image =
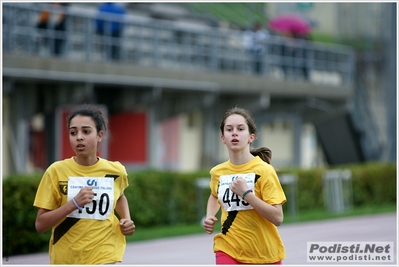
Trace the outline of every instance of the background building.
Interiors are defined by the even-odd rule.
[[[254,75],[251,70],[252,60],[242,44],[243,31],[234,27],[230,28],[217,17],[202,13],[191,13],[193,9],[185,4],[151,3],[122,3],[129,13],[123,20],[125,25],[119,46],[121,57],[116,61],[107,57],[107,50],[116,39],[99,37],[96,33],[93,22],[97,15],[97,3],[71,3],[67,7],[51,9],[56,15],[64,11],[67,18],[66,31],[38,31],[34,25],[46,3],[2,3],[3,17],[3,88],[2,174],[43,170],[53,161],[72,156],[66,136],[65,116],[74,105],[85,103],[98,104],[109,114],[110,128],[100,156],[121,161],[128,169],[151,168],[190,171],[209,167],[228,158],[220,141],[219,124],[225,109],[237,105],[249,109],[255,117],[260,134],[254,146],[267,146],[273,150],[273,164],[279,168],[297,166],[305,168],[328,164],[333,165],[371,160],[396,161],[396,3],[266,3],[262,12],[266,19],[288,12],[302,13],[314,23],[314,33],[317,38],[327,38],[331,43],[310,42],[296,45],[310,50],[311,74],[309,80],[304,80],[299,73],[301,68],[293,58],[283,57],[275,48],[283,44],[284,38],[274,35],[265,43],[272,48],[263,58],[266,69],[262,75]],[[44,39],[65,39],[63,54],[53,55]],[[281,63],[288,60],[291,71],[287,76],[282,74]]]

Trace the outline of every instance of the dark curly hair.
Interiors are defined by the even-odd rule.
[[[79,115],[84,116],[91,117],[94,122],[95,123],[97,132],[103,131],[105,132],[107,128],[107,119],[103,113],[102,113],[101,109],[93,105],[87,104],[83,104],[83,105],[76,108],[71,112],[67,118],[67,127],[69,130],[71,120],[76,116]]]

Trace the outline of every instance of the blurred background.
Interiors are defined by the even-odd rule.
[[[273,150],[272,164],[278,171],[278,175],[288,200],[284,206],[285,222],[328,219],[335,217],[396,211],[397,193],[396,151],[397,146],[396,37],[396,3],[384,2],[225,2],[221,3],[203,2],[18,2],[2,2],[2,149],[3,201],[3,259],[7,262],[8,256],[47,251],[50,231],[40,235],[34,227],[36,212],[32,205],[36,190],[44,171],[51,163],[74,155],[69,143],[66,117],[73,108],[84,103],[98,105],[108,117],[109,125],[98,156],[121,162],[128,169],[129,185],[125,192],[136,226],[141,229],[127,241],[135,241],[181,234],[204,232],[199,223],[203,218],[209,191],[209,168],[228,159],[227,151],[220,139],[219,124],[226,110],[234,106],[246,108],[253,114],[259,132],[253,147],[265,146]],[[360,227],[357,231],[369,239],[369,233]],[[328,229],[329,234],[336,237],[335,229]],[[397,225],[396,219],[390,216],[392,225]]]
[[[273,152],[272,164],[278,168],[292,167],[309,168],[370,161],[395,162],[397,141],[396,86],[396,3],[383,2],[345,3],[302,2],[210,3],[125,2],[115,3],[74,2],[62,3],[2,2],[2,75],[2,175],[43,171],[54,161],[73,156],[66,129],[66,116],[74,106],[84,103],[99,105],[109,117],[109,128],[99,156],[121,162],[129,171],[148,168],[185,172],[208,168],[229,158],[220,138],[219,124],[226,109],[237,106],[251,110],[258,128],[258,137],[253,146],[268,146]]]

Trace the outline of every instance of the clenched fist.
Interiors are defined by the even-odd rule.
[[[121,219],[119,223],[122,234],[126,236],[131,236],[135,231],[135,226],[134,222],[130,219]]]

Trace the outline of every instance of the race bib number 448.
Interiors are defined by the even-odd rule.
[[[247,173],[245,174],[235,174],[223,176],[220,176],[220,178],[218,198],[220,202],[223,206],[226,211],[230,211],[249,210],[254,208],[239,196],[234,193],[229,189],[231,182],[240,177],[244,178],[247,182],[248,188],[254,190],[255,173]]]
[[[83,187],[93,186],[94,196],[92,202],[84,206],[82,210],[77,209],[67,216],[76,218],[87,219],[104,220],[108,218],[112,211],[114,202],[114,178],[98,177],[69,177],[68,182],[68,201],[72,200],[72,198],[76,196]]]

